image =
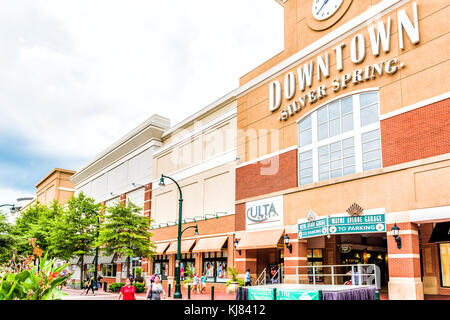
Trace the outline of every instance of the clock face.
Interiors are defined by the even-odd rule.
[[[312,11],[313,16],[315,19],[320,21],[325,20],[332,16],[341,6],[343,2],[343,0],[313,0]]]

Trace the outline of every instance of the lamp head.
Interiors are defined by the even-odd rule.
[[[286,246],[287,245],[289,244],[289,240],[290,240],[289,236],[286,234],[284,238],[284,242]]]
[[[195,227],[195,231],[194,235],[197,236],[199,235],[198,228],[197,224]]]
[[[165,186],[164,177],[162,174],[160,180],[159,185],[160,187],[164,187]]]
[[[396,238],[398,237],[400,228],[396,225],[396,222],[393,227],[392,226],[391,230],[393,233],[393,237]]]

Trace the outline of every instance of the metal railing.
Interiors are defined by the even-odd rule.
[[[318,284],[341,285],[372,285],[380,289],[381,285],[381,279],[380,268],[374,264],[354,264],[350,265],[331,265],[309,266],[286,266],[282,267],[272,276],[271,283],[275,283],[274,279],[280,280],[277,282],[284,283],[309,284],[317,285]],[[264,280],[266,270],[264,270]],[[258,279],[261,277],[262,273]]]
[[[266,282],[266,267],[263,271],[258,277],[255,281],[253,285],[257,286],[264,285]]]

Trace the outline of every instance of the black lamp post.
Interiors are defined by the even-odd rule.
[[[174,299],[181,299],[182,297],[180,286],[180,272],[181,250],[181,240],[182,232],[181,228],[182,220],[182,193],[181,189],[179,185],[173,178],[166,176],[162,174],[160,179],[159,186],[164,187],[165,185],[164,178],[167,178],[173,181],[177,187],[179,191],[179,212],[178,225],[177,248],[177,257],[175,265],[175,279],[176,281],[174,295]]]
[[[288,248],[290,253],[292,253],[292,244],[289,243],[290,239],[288,235],[286,234],[284,238],[284,243],[286,247],[287,248]]]
[[[96,248],[96,252],[94,260],[94,266],[95,264],[94,272],[93,287],[94,291],[98,290],[97,281],[98,260],[98,245]],[[89,210],[88,211],[95,214],[97,219],[97,231],[96,238],[98,241],[99,233],[100,222],[99,219],[98,214],[97,212],[90,209],[83,209],[83,213],[85,213],[85,210]]]
[[[400,249],[401,249],[401,238],[399,237],[399,233],[400,229],[395,223],[391,230],[393,232],[393,236],[397,244],[397,248]]]

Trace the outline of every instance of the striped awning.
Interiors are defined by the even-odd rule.
[[[92,264],[94,262],[95,256],[91,256],[85,255],[83,258],[83,263],[86,264]]]
[[[113,261],[114,255],[108,255],[100,254],[98,258],[98,264],[111,264]]]
[[[189,253],[196,240],[194,239],[190,239],[192,240],[182,240],[181,243],[181,253]],[[173,241],[175,242],[172,242],[166,252],[166,254],[177,254],[177,241]]]
[[[80,257],[73,257],[75,258],[71,258],[68,262],[71,264],[78,264],[80,261]]]
[[[258,249],[269,248],[276,248],[284,232],[284,229],[277,229],[273,230],[268,230],[252,232],[247,232],[243,233],[242,237],[239,242],[236,248],[238,250]]]
[[[216,252],[221,251],[224,245],[228,238],[227,236],[223,236],[221,237],[201,238],[197,243],[193,250],[191,250],[195,253],[208,252]]]
[[[166,251],[166,250],[170,244],[170,242],[164,242],[160,243],[155,243],[156,247],[155,251],[157,255],[161,255],[165,253],[163,252]]]

